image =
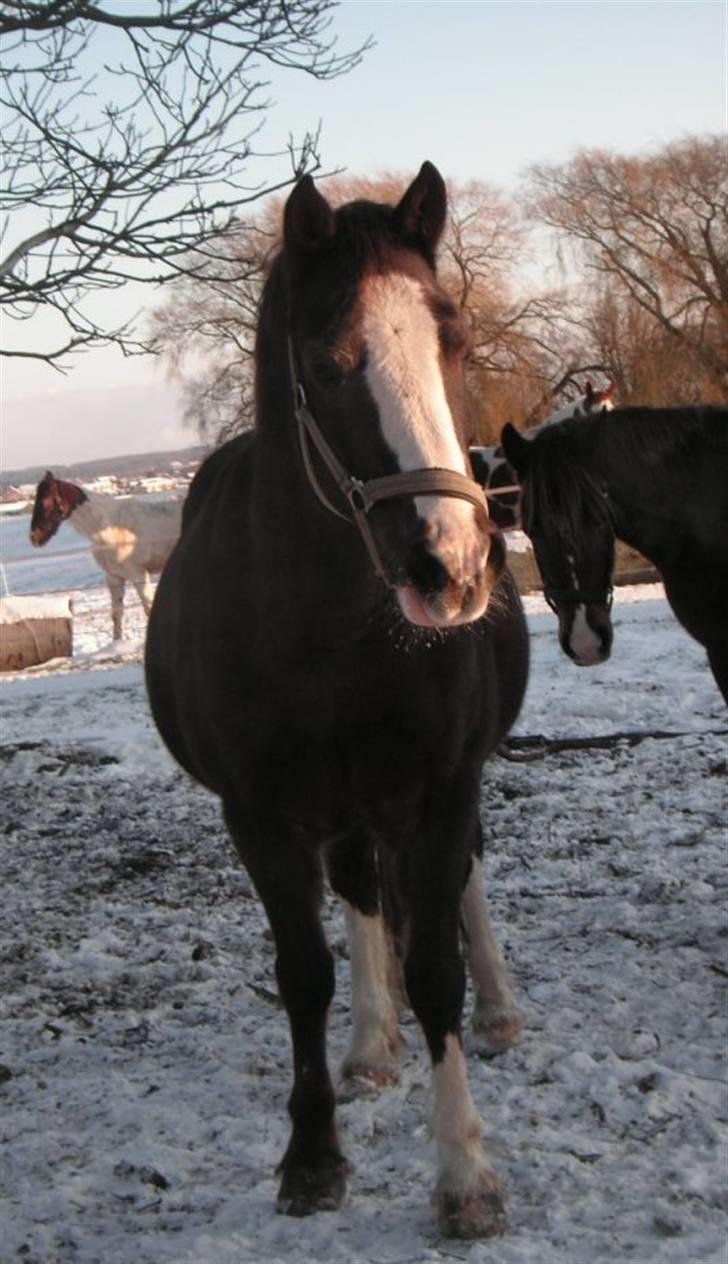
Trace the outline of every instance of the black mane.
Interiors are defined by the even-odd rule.
[[[606,492],[610,480],[638,479],[644,498],[665,494],[666,485],[678,487],[690,478],[711,452],[719,462],[728,460],[728,409],[716,406],[672,408],[624,407],[583,419],[570,419],[551,425],[535,436],[529,462],[529,515],[550,521],[561,534],[572,539],[585,521],[600,524],[611,517]]]

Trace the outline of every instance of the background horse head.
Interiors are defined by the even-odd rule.
[[[54,477],[53,473],[49,469],[37,485],[31,520],[30,539],[35,546],[43,546],[55,535],[63,521],[69,517],[76,507],[87,499],[86,493],[77,485]]]
[[[568,402],[551,413],[540,423],[528,432],[530,438],[543,427],[574,418],[582,418],[601,412],[610,412],[614,407],[614,396],[615,386],[612,382],[604,390],[595,390],[591,382],[587,381],[583,395],[576,399]]]
[[[523,529],[530,538],[543,583],[544,597],[559,619],[559,642],[564,651],[578,666],[592,666],[609,658],[612,642],[611,610],[614,555],[614,530],[604,489],[597,478],[575,459],[574,435],[583,423],[573,420],[542,427],[537,436],[529,441],[508,423],[501,434],[504,451],[522,486],[521,512]]]

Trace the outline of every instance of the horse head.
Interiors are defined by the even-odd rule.
[[[613,398],[616,384],[611,383],[603,390],[594,390],[591,381],[587,381],[584,395],[577,405],[574,416],[583,415],[595,412],[605,412],[612,411],[614,407]]]
[[[67,496],[63,494],[63,481],[53,477],[52,470],[46,470],[35,491],[35,500],[33,504],[33,515],[30,519],[30,545],[47,545],[52,536],[56,535],[57,529],[74,508]]]
[[[543,583],[544,597],[559,619],[559,642],[564,652],[579,666],[593,666],[608,659],[612,642],[611,608],[614,555],[614,531],[604,490],[571,459],[570,445],[579,432],[577,423],[546,428],[529,441],[508,423],[500,436],[505,454],[516,472],[522,489],[521,513],[524,531],[530,538]]]
[[[568,402],[548,415],[546,419],[533,428],[530,433],[532,438],[544,428],[571,419],[591,416],[597,413],[611,411],[614,407],[613,399],[615,387],[612,382],[603,390],[595,390],[591,381],[587,381],[583,395],[574,400]]]
[[[483,490],[473,481],[467,451],[473,435],[467,404],[464,361],[469,347],[469,331],[462,314],[438,283],[433,266],[446,217],[446,185],[435,167],[427,161],[395,207],[357,201],[334,210],[307,175],[294,188],[285,206],[282,262],[286,279],[290,368],[304,467],[320,501],[338,516],[352,518],[360,529],[376,569],[394,591],[401,611],[411,623],[444,629],[481,618],[504,566],[504,549],[490,522]]]

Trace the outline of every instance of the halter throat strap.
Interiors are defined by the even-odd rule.
[[[437,467],[414,470],[362,481],[349,473],[328,443],[307,403],[304,389],[297,370],[294,346],[289,334],[288,339],[288,355],[295,413],[303,463],[310,484],[321,504],[335,516],[358,528],[377,574],[388,586],[395,586],[384,565],[368,517],[370,510],[380,501],[414,495],[445,495],[466,500],[484,511],[492,532],[497,530],[488,517],[487,500],[481,485],[457,471]],[[331,474],[340,493],[348,503],[349,513],[343,512],[333,504],[322,488],[314,467],[311,449],[312,445]]]

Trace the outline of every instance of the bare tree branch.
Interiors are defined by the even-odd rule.
[[[133,353],[140,345],[129,326],[110,331],[92,319],[87,299],[96,291],[116,289],[130,280],[156,285],[182,275],[215,276],[208,241],[220,242],[248,205],[320,166],[318,131],[308,131],[281,153],[265,153],[259,137],[270,104],[268,77],[273,67],[294,69],[325,81],[353,70],[371,44],[341,54],[330,28],[337,0],[140,0],[133,6],[93,3],[89,0],[4,0],[0,13],[3,64],[0,103],[3,116],[6,178],[0,194],[1,231],[0,300],[7,321],[23,321],[47,307],[59,313],[73,334],[55,346],[7,351],[56,363],[70,352],[111,341]],[[277,159],[279,175],[268,182],[256,175],[260,165]],[[96,50],[99,31],[105,31],[103,65]]]
[[[728,393],[728,193],[725,139],[718,137],[684,139],[646,157],[627,157],[585,150],[565,165],[532,167],[525,204],[533,216],[572,242],[585,266],[602,280],[596,294],[620,292],[658,326],[673,347],[683,348],[685,356],[719,392]]]

